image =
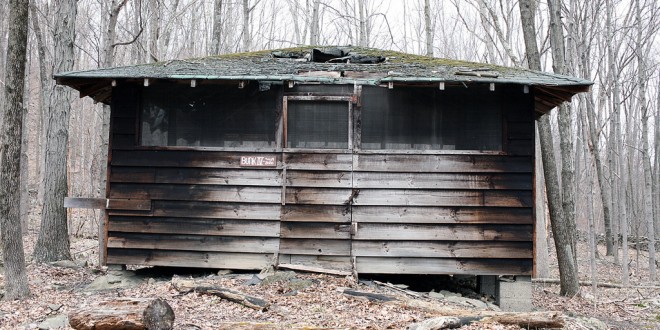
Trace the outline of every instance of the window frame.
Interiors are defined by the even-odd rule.
[[[339,96],[317,95],[311,93],[308,95],[284,95],[282,101],[282,149],[288,152],[305,151],[303,152],[316,151],[321,151],[331,153],[352,153],[354,146],[353,109],[354,96]],[[288,139],[288,105],[289,101],[314,102],[347,102],[347,107],[348,125],[347,148],[291,148],[287,147]]]

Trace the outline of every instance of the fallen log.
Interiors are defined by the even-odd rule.
[[[625,286],[621,284],[612,283],[604,282],[598,282],[595,284],[599,287],[608,288],[626,288],[649,289],[660,289],[660,286],[641,286],[631,285]],[[531,281],[535,283],[552,284],[560,284],[560,280],[551,278],[535,278]],[[589,281],[579,281],[580,286],[591,286],[594,284]]]
[[[72,328],[78,330],[169,330],[173,328],[175,316],[173,311],[167,302],[161,299],[119,298],[118,299],[102,301],[97,304],[73,311],[69,313],[69,323]]]
[[[355,297],[362,297],[366,298],[370,301],[379,301],[383,302],[396,301],[397,299],[396,297],[388,295],[382,294],[372,293],[360,291],[349,289],[344,289],[342,292],[343,294]]]
[[[270,305],[270,303],[261,298],[250,296],[244,293],[226,288],[215,286],[205,283],[198,284],[192,280],[186,280],[173,277],[172,282],[173,287],[180,293],[196,292],[202,294],[213,295],[242,305],[256,310],[263,311],[267,310]]]
[[[425,321],[413,324],[407,327],[408,330],[429,330],[452,329],[475,323],[497,323],[505,325],[515,325],[529,329],[552,328],[563,328],[565,323],[563,316],[557,312],[532,312],[524,313],[502,312],[474,312],[460,311],[461,315],[445,316],[437,317],[425,320]]]

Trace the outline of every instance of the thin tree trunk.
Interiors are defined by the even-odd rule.
[[[150,34],[149,43],[149,57],[151,63],[159,61],[158,43],[160,31],[160,7],[159,0],[149,0],[149,9],[150,19],[149,30]]]
[[[551,217],[551,222],[559,266],[561,284],[560,295],[572,296],[579,293],[579,285],[570,238],[568,234],[570,230],[565,222],[562,205],[560,188],[557,175],[556,162],[554,157],[551,128],[548,114],[539,119],[539,136],[541,143],[541,148],[548,200]],[[540,70],[540,58],[536,42],[536,34],[534,22],[534,16],[530,0],[520,0],[519,5],[521,13],[521,19],[528,63],[531,69]]]
[[[358,40],[359,46],[363,47],[367,47],[368,43],[367,38],[367,16],[366,18],[365,0],[358,0],[359,24],[359,33]]]
[[[540,278],[545,278],[550,276],[548,255],[549,253],[548,246],[547,221],[545,204],[546,196],[545,181],[543,175],[543,168],[540,143],[538,133],[538,128],[535,128],[537,134],[535,134],[535,209],[535,216],[536,220],[535,231],[535,241],[536,239],[535,254],[536,272],[535,277]]]
[[[612,121],[612,125],[619,121],[618,84],[618,75],[616,69],[616,64],[614,60],[614,51],[612,43],[608,41],[607,46],[607,56],[610,67],[610,77],[613,82],[613,88],[612,92],[613,100],[613,109],[614,121]],[[614,256],[615,252],[614,236],[612,230],[612,216],[611,212],[604,212],[604,221],[606,245],[606,256]],[[612,17],[613,6],[609,0],[606,0],[606,34],[608,39],[611,39],[613,35],[612,30]],[[596,158],[599,181],[602,178],[601,189],[605,192],[603,197],[608,198],[609,202],[604,200],[604,208],[612,205],[612,199],[609,195],[609,189],[602,189],[604,185],[603,166],[599,162],[599,158]],[[590,117],[590,129],[595,131],[595,121]],[[598,139],[594,139],[594,135],[592,132],[592,139],[597,149],[597,143]],[[611,169],[615,168],[610,164]],[[589,115],[594,116],[591,112]],[[619,148],[619,144],[615,144]],[[618,161],[622,161],[621,157]],[[621,217],[621,220],[626,219]],[[612,156],[610,159],[613,160]]]
[[[558,119],[561,156],[561,187],[562,191],[561,198],[564,217],[568,230],[567,235],[570,242],[575,261],[576,270],[577,268],[576,230],[575,217],[575,183],[573,139],[572,124],[572,108],[565,103],[559,106]],[[552,51],[553,65],[553,72],[560,74],[566,74],[567,70],[565,62],[565,56],[564,37],[561,18],[561,0],[548,0],[550,17],[550,42]]]
[[[250,13],[249,0],[243,0],[243,21],[242,40],[243,44],[242,51],[246,52],[250,50],[251,43],[250,24]]]
[[[320,17],[319,12],[320,0],[313,0],[312,14],[312,18],[310,26],[310,45],[319,45],[320,37]]]
[[[24,254],[19,205],[20,199],[20,166],[21,140],[23,123],[24,91],[28,24],[28,0],[9,0],[9,31],[7,49],[6,75],[4,81],[4,102],[2,108],[0,131],[0,228],[3,256],[5,267],[5,299],[21,299],[29,296],[29,289]]]
[[[213,19],[213,24],[211,46],[211,54],[214,55],[220,54],[221,47],[222,33],[222,10],[223,0],[215,0],[214,4]]]
[[[34,257],[36,262],[47,262],[71,258],[66,210],[63,205],[63,201],[67,194],[67,155],[68,129],[71,108],[70,101],[71,90],[67,87],[56,85],[52,91],[48,115],[48,124],[45,161],[45,192],[40,233],[35,246]],[[54,45],[53,60],[55,72],[64,72],[73,70],[74,58],[75,24],[77,12],[77,0],[62,0],[56,8],[56,23],[53,35]]]
[[[656,87],[657,99],[656,104],[655,123],[654,127],[655,133],[654,151],[655,155],[654,178],[652,188],[653,191],[654,211],[656,221],[654,225],[656,232],[656,238],[660,236],[660,73],[658,76],[658,86]]]
[[[431,22],[431,14],[430,1],[426,0],[424,2],[424,18],[425,22],[426,42],[426,56],[432,57],[434,56],[433,45],[433,28]]]
[[[641,109],[642,121],[642,147],[643,179],[644,185],[643,194],[643,213],[647,228],[647,232],[649,243],[649,275],[651,282],[655,281],[657,277],[656,261],[655,254],[655,235],[653,215],[652,188],[652,178],[650,157],[651,157],[649,145],[648,131],[650,112],[648,108],[646,96],[647,90],[647,78],[646,54],[643,43],[642,30],[642,12],[640,0],[635,0],[637,27],[636,47],[637,67],[637,84],[638,98]]]
[[[43,34],[37,10],[36,1],[30,2],[30,11],[31,21],[37,44],[37,50],[39,70],[39,74],[40,90],[38,102],[38,122],[37,127],[38,130],[36,147],[37,151],[37,155],[35,163],[35,175],[38,181],[37,189],[38,189],[36,207],[42,207],[43,203],[44,187],[43,183],[44,177],[43,169],[45,162],[45,145],[47,128],[46,126],[47,106],[49,98],[49,94],[52,84],[47,68],[46,49],[43,38]]]

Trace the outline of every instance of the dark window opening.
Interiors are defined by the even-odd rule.
[[[502,149],[502,118],[498,93],[490,91],[486,88],[475,87],[450,89],[442,91],[435,88],[398,87],[391,89],[364,86],[362,93],[362,149],[459,150],[471,150],[486,151]]]
[[[235,85],[203,85],[192,88],[187,85],[171,83],[160,83],[144,88],[142,93],[141,136],[141,146],[199,146],[222,147],[243,147],[258,148],[275,147],[275,137],[277,112],[276,108],[278,91],[274,88],[260,92],[258,84],[250,84],[241,90]]]
[[[334,149],[345,149],[349,147],[349,108],[347,102],[311,101],[295,101],[289,100],[287,108],[287,132],[286,147],[291,148]]]

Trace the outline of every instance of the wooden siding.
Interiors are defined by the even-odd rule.
[[[533,169],[534,127],[531,95],[521,97],[523,88],[503,86],[502,98],[503,128],[503,152],[451,152],[409,151],[397,153],[360,149],[359,119],[360,107],[353,108],[356,149],[338,153],[325,150],[235,151],[206,148],[194,149],[138,146],[139,117],[137,92],[117,87],[114,94],[123,95],[113,102],[112,147],[108,198],[140,201],[141,209],[108,209],[107,263],[245,269],[259,269],[273,262],[346,270],[356,269],[358,273],[531,274],[533,258]],[[240,156],[275,156],[277,166],[270,168],[240,167]]]

